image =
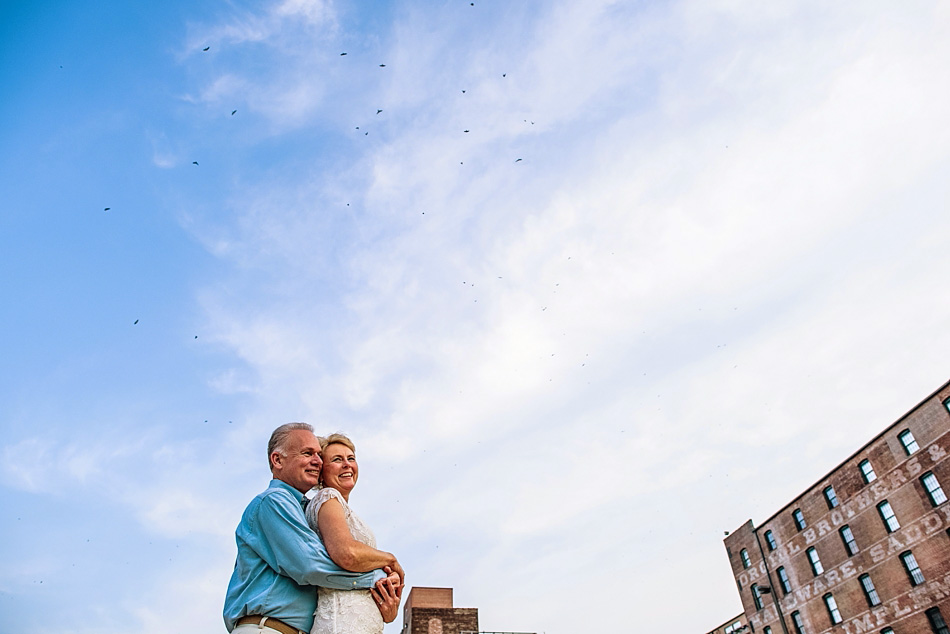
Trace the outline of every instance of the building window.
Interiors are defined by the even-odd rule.
[[[839,531],[839,533],[843,542],[847,553],[850,557],[858,552],[858,548],[852,532],[849,525],[844,525]]]
[[[942,489],[935,475],[931,472],[926,472],[920,479],[920,480],[924,487],[933,506],[937,506],[948,500]]]
[[[723,629],[724,634],[730,634],[733,632],[739,632],[742,628],[741,621],[737,621],[727,626]]]
[[[814,575],[817,576],[823,572],[823,567],[821,563],[817,552],[815,548],[811,546],[806,552],[811,565],[812,570]]]
[[[884,629],[882,629],[880,634],[894,634],[894,632],[893,628],[888,627]]]
[[[881,601],[872,581],[868,574],[865,574],[858,577],[864,591],[866,599],[870,607],[878,606],[881,602]]]
[[[767,545],[769,551],[773,551],[777,548],[777,544],[773,534],[771,530],[767,530],[765,533],[765,537]]]
[[[794,511],[792,515],[796,526],[799,531],[803,530],[807,526],[802,512],[800,508]]]
[[[913,454],[919,450],[919,447],[911,431],[908,429],[900,433],[898,437],[904,449],[908,456]]]
[[[899,556],[909,576],[912,586],[916,586],[922,584],[925,580],[921,570],[914,556],[911,551],[906,551]]]
[[[804,627],[803,620],[801,616],[799,611],[794,611],[791,615],[796,634],[806,634]]]
[[[876,475],[872,466],[869,461],[865,459],[859,464],[859,468],[862,474],[865,483],[870,483],[876,479]]]
[[[765,626],[763,632],[763,634],[772,634],[772,630],[770,626]]]
[[[950,634],[950,628],[948,628],[943,618],[939,608],[935,607],[927,610],[925,613],[930,623],[931,628],[934,634]]]
[[[823,599],[828,610],[832,625],[840,624],[843,620],[836,604],[836,602],[831,592],[824,595]]]
[[[877,508],[881,517],[884,522],[888,532],[892,532],[900,528],[900,525],[889,502],[886,500],[877,505]]]
[[[782,588],[784,595],[790,594],[791,590],[790,582],[786,571],[784,567],[779,567],[776,572],[779,578],[781,588]]]
[[[835,493],[833,486],[829,485],[823,491],[824,496],[829,509],[832,509],[838,506],[838,500]]]
[[[748,569],[751,564],[750,558],[747,550],[743,548],[740,552],[740,556],[742,564],[744,569]]]
[[[758,585],[754,584],[751,587],[751,591],[754,602],[757,610],[761,610],[763,607],[761,596]]]

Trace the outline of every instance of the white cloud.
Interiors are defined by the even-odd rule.
[[[165,133],[148,132],[146,136],[152,147],[152,163],[157,167],[164,169],[169,169],[176,166],[181,161],[177,151],[175,151]]]
[[[94,447],[84,447],[77,444],[65,444],[51,432],[45,435],[28,437],[2,448],[2,471],[4,484],[9,487],[32,493],[63,491],[88,485],[104,475],[110,462],[119,459],[133,450],[132,446],[108,443]],[[44,465],[56,465],[54,470]]]
[[[148,535],[166,539],[227,541],[243,505],[263,484],[264,432],[287,419],[308,418],[322,430],[343,429],[356,439],[365,468],[354,504],[410,569],[411,583],[454,585],[494,628],[533,631],[611,630],[629,622],[627,596],[657,607],[639,625],[660,629],[669,588],[702,571],[715,587],[682,622],[693,631],[720,622],[738,608],[720,540],[723,531],[770,514],[945,379],[947,294],[939,292],[950,230],[943,208],[948,140],[947,9],[729,2],[639,8],[622,3],[560,3],[539,16],[513,6],[496,16],[450,7],[407,10],[392,29],[338,65],[344,26],[329,3],[287,2],[233,18],[188,46],[208,41],[220,65],[199,81],[195,102],[216,106],[241,97],[268,120],[266,151],[283,156],[279,170],[248,166],[220,206],[190,206],[181,224],[231,271],[198,291],[211,343],[231,356],[209,382],[222,396],[238,397],[247,419],[207,439],[174,440],[156,433],[124,450],[92,442],[59,450],[39,436],[3,448],[5,486],[35,493],[56,484],[22,455],[62,464],[78,489],[104,486],[118,468],[129,481],[105,490]],[[194,581],[156,594],[137,611],[146,631],[160,626],[160,607],[194,592],[189,615],[220,604],[223,574],[181,565],[155,578]],[[566,597],[588,606],[594,626],[562,608]],[[259,67],[242,63],[252,47]]]
[[[180,58],[194,64],[196,55],[210,56],[212,63],[195,67],[200,85],[196,95],[184,95],[183,100],[216,108],[243,105],[241,109],[259,116],[267,125],[256,133],[267,135],[280,134],[313,122],[317,107],[325,105],[326,91],[325,84],[341,71],[333,65],[339,55],[337,51],[330,53],[327,47],[339,40],[337,16],[332,3],[319,0],[286,0],[268,3],[258,14],[231,6],[230,11],[218,24],[199,23],[190,25],[190,35]]]
[[[285,0],[273,10],[273,14],[288,19],[295,19],[302,18],[311,25],[324,27],[335,22],[335,13],[331,2],[324,0]]]
[[[242,425],[210,446],[208,441],[172,441],[153,427],[132,439],[114,434],[65,441],[61,431],[49,429],[46,434],[32,436],[2,448],[3,484],[28,493],[50,496],[51,500],[74,499],[94,499],[96,505],[107,504],[128,519],[134,518],[146,533],[168,537],[208,534],[223,538],[231,537],[234,526],[234,501],[223,495],[234,483],[254,474],[264,474],[266,484],[266,465],[263,457],[253,460],[250,456],[264,451],[255,445],[261,440]]]

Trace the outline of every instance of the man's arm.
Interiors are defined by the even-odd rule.
[[[280,574],[289,577],[300,585],[313,585],[342,590],[353,589],[368,589],[387,575],[381,570],[359,573],[347,571],[336,565],[315,533],[307,526],[299,503],[289,493],[285,495],[278,492],[263,497],[257,512],[257,525],[261,538],[260,555],[264,561]]]

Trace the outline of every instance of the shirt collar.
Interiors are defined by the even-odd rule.
[[[270,488],[282,488],[292,493],[292,494],[298,502],[302,501],[304,497],[302,493],[290,485],[283,481],[278,479],[272,479],[270,484]]]

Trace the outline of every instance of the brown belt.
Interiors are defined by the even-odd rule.
[[[236,623],[236,626],[240,625],[251,624],[257,625],[275,630],[284,634],[308,634],[275,618],[253,615],[240,618]]]

